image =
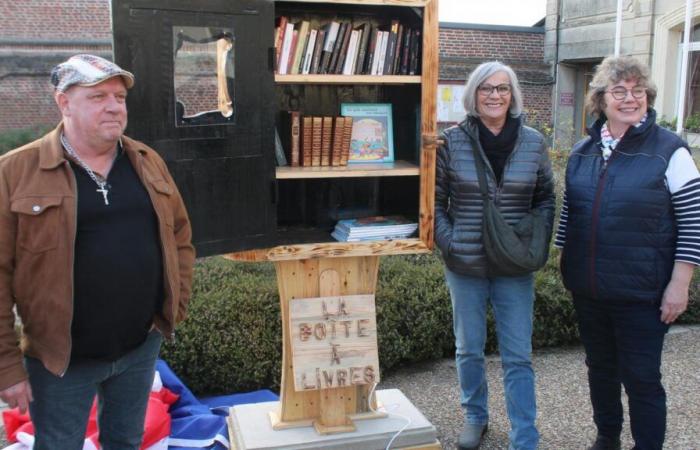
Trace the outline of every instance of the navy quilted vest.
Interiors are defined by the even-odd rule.
[[[646,122],[638,128],[630,127],[605,165],[600,150],[600,130],[605,119],[599,120],[589,132],[590,136],[575,145],[567,165],[566,182],[568,217],[562,265],[562,272],[566,288],[579,295],[605,300],[659,302],[670,278],[674,262],[677,233],[670,193],[665,183],[665,174],[671,155],[680,147],[688,145],[671,132],[656,125],[654,111],[650,110]]]

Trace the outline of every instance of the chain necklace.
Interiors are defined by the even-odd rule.
[[[105,179],[98,175],[80,158],[75,150],[68,142],[63,133],[60,138],[62,144],[66,151],[86,172],[93,181],[97,184],[98,188],[96,191],[102,194],[106,206],[109,205],[107,183]]]

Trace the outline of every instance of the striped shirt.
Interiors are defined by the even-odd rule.
[[[677,223],[677,228],[678,235],[676,247],[675,261],[681,261],[700,266],[700,174],[688,150],[684,148],[678,148],[673,154],[665,174],[667,186],[671,195],[671,199]],[[566,228],[568,217],[568,205],[565,191],[554,244],[558,248],[563,248],[566,238]]]

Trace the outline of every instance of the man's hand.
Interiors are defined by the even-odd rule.
[[[8,404],[10,408],[18,407],[21,413],[25,413],[28,409],[29,403],[33,400],[31,388],[29,381],[25,380],[4,390],[0,391],[0,397],[4,402]]]

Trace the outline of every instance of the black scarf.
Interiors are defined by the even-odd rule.
[[[478,127],[479,140],[482,147],[496,176],[496,181],[500,184],[506,162],[509,156],[514,149],[520,127],[520,118],[516,118],[512,117],[508,114],[503,128],[499,134],[495,135],[485,126],[481,120],[477,118],[474,120]]]

